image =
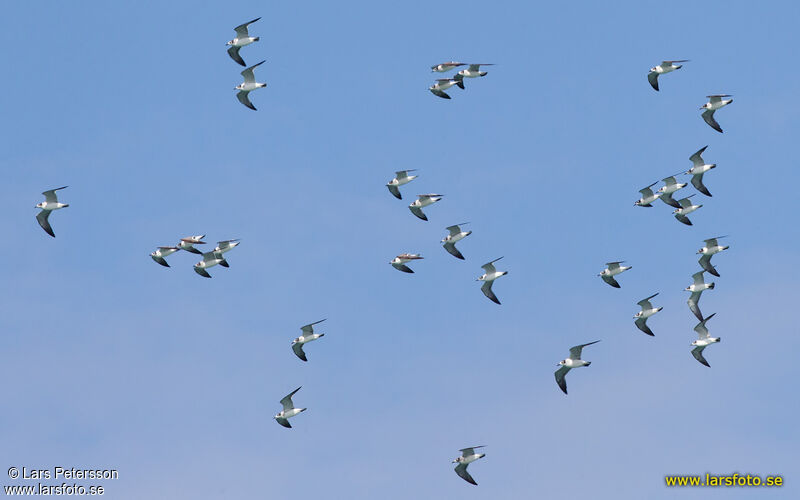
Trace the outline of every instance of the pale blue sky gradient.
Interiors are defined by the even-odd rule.
[[[797,499],[798,443],[797,336],[798,235],[795,188],[800,180],[795,149],[799,130],[796,3],[666,2],[571,3],[481,2],[214,2],[52,2],[8,2],[0,19],[3,64],[0,223],[6,234],[2,300],[0,466],[36,467],[118,468],[121,479],[102,483],[111,499],[294,498],[377,499],[440,498],[553,498],[558,495],[604,499]],[[649,210],[632,206],[640,188],[691,166],[688,156],[706,144],[705,160],[719,166],[705,178],[712,195],[683,227],[661,201]],[[706,350],[710,370],[689,355],[696,322],[685,303],[702,239],[725,234],[732,249],[713,258],[722,276],[699,303],[720,343]],[[212,268],[210,281],[191,271],[197,256],[181,252],[169,257],[171,270],[157,266],[147,254],[190,234],[206,234],[209,242],[240,237],[243,244],[227,255],[231,269]],[[251,31],[262,40],[240,52],[269,86],[250,95],[259,112],[248,111],[234,98],[241,68],[224,53],[235,25],[260,16]],[[785,474],[784,489],[666,489],[664,474]],[[453,59],[498,64],[447,101],[430,95],[431,65]],[[559,391],[552,374],[572,345],[598,340],[583,353],[593,366],[568,374],[569,397]],[[50,217],[57,239],[46,236],[34,219],[42,190],[64,185],[60,198],[71,206]],[[486,444],[486,458],[469,467],[479,486],[466,485],[451,469],[458,448]],[[718,135],[701,120],[699,108],[710,93],[733,93],[734,103],[716,115],[726,133]],[[301,363],[289,348],[301,325],[323,318],[324,338],[306,347],[309,363]],[[480,265],[501,255],[499,268],[510,272],[493,287],[503,306],[492,304],[479,291]],[[474,234],[458,245],[467,261],[454,260],[438,244],[448,225],[467,220]],[[656,292],[663,311],[648,321],[656,337],[644,336],[633,324],[637,301]],[[272,420],[284,395],[302,384],[295,402],[309,409],[284,430]],[[659,94],[647,84],[646,71],[663,59],[692,59],[680,71],[663,77]],[[596,277],[607,261],[624,259],[633,266],[614,290]],[[396,169],[419,168],[419,177],[395,200],[384,187]],[[416,193],[444,193],[422,223],[405,208]],[[396,272],[388,263],[398,252],[422,252],[414,276]]]

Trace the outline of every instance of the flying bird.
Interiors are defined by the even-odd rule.
[[[36,216],[37,221],[44,231],[51,236],[55,237],[54,232],[49,222],[49,217],[52,211],[64,208],[69,206],[69,204],[60,203],[55,192],[66,188],[69,186],[65,186],[49,190],[42,193],[45,197],[45,201],[37,204],[35,208],[42,209]]]
[[[446,227],[449,232],[441,241],[445,250],[450,254],[459,259],[464,260],[463,254],[454,246],[457,242],[470,235],[473,231],[462,231],[459,226],[467,224],[469,223],[467,222]]]
[[[205,270],[211,267],[218,265],[218,264],[224,267],[229,267],[228,263],[220,252],[214,251],[202,253],[203,260],[194,265],[194,271],[200,275],[207,278],[211,278],[211,275]]]
[[[277,422],[284,427],[288,428],[292,427],[288,420],[290,418],[306,410],[308,408],[295,408],[291,397],[300,390],[302,386],[296,389],[280,400],[283,408],[280,412],[273,417]]]
[[[451,99],[450,95],[449,95],[443,91],[446,90],[453,86],[457,86],[462,89],[464,89],[463,76],[457,75],[453,78],[437,79],[434,84],[429,87],[428,90],[435,95],[441,98],[447,99]]]
[[[715,282],[707,283],[704,282],[703,273],[706,271],[698,271],[692,275],[693,283],[689,286],[685,288],[685,291],[690,291],[691,293],[687,303],[693,314],[701,321],[703,320],[703,315],[699,308],[699,302],[702,292],[708,289],[714,289],[715,286]]]
[[[268,86],[266,83],[259,83],[255,81],[253,70],[265,62],[266,61],[262,61],[242,71],[241,74],[244,78],[244,82],[236,86],[233,90],[238,90],[237,99],[245,106],[253,110],[257,110],[249,99],[249,92]]]
[[[654,90],[659,91],[658,79],[659,75],[669,73],[681,68],[683,66],[674,64],[676,63],[688,62],[690,60],[672,60],[670,61],[662,61],[661,64],[651,68],[647,76],[650,84]]]
[[[217,245],[213,251],[218,252],[222,254],[227,252],[233,249],[240,244],[240,239],[231,239],[233,240],[228,240],[218,241]]]
[[[694,166],[684,173],[692,175],[691,183],[698,191],[707,196],[711,197],[711,194],[703,183],[703,175],[710,170],[716,167],[716,164],[706,164],[701,156],[708,146],[705,146],[689,157]]]
[[[432,204],[441,200],[444,195],[436,194],[418,194],[418,199],[411,203],[409,206],[410,211],[417,217],[425,221],[428,220],[427,216],[423,213],[421,209]]]
[[[386,185],[391,194],[398,199],[402,199],[402,196],[399,190],[399,187],[406,184],[410,182],[418,177],[417,175],[408,175],[408,172],[416,171],[416,169],[408,169],[408,170],[395,171],[395,177],[389,181]]]
[[[178,247],[191,253],[202,255],[203,252],[194,247],[193,245],[204,244],[206,243],[201,239],[205,237],[205,235],[197,235],[193,236],[182,238],[178,244]]]
[[[592,362],[581,360],[582,349],[587,346],[594,344],[600,341],[600,340],[585,344],[574,346],[570,348],[570,354],[569,358],[563,360],[558,363],[559,368],[555,373],[555,379],[558,385],[565,394],[567,394],[567,386],[565,378],[566,374],[572,369],[590,365]]]
[[[412,269],[405,265],[405,264],[414,260],[419,260],[424,258],[418,254],[414,254],[404,253],[395,257],[390,263],[394,268],[400,271],[408,273],[415,273]]]
[[[681,208],[680,204],[672,197],[672,194],[688,185],[687,183],[679,183],[676,179],[676,174],[665,178],[661,180],[666,184],[657,190],[661,194],[660,199],[665,203],[675,208]]]
[[[716,254],[729,248],[729,246],[722,246],[718,244],[717,240],[726,236],[721,236],[704,240],[705,246],[698,250],[697,254],[702,254],[698,262],[703,269],[716,277],[720,276],[713,265],[711,265],[711,257]]]
[[[674,217],[680,222],[684,224],[689,226],[693,225],[691,221],[687,216],[689,214],[702,207],[704,205],[696,205],[692,204],[690,198],[694,196],[693,194],[679,200],[678,199],[678,203],[682,207],[673,211]]]
[[[706,326],[707,321],[714,317],[716,313],[714,313],[702,320],[694,327],[694,331],[698,333],[698,340],[693,341],[691,345],[695,346],[691,352],[695,359],[705,366],[710,367],[710,365],[702,354],[704,349],[709,345],[720,342],[721,338],[719,337],[711,337]]]
[[[636,303],[641,307],[641,311],[637,312],[634,317],[635,319],[635,324],[641,331],[650,336],[655,336],[651,329],[647,326],[646,321],[647,319],[663,309],[663,307],[654,308],[650,300],[659,294],[657,293],[643,299]]]
[[[481,290],[486,297],[500,306],[501,303],[493,292],[492,287],[494,280],[507,274],[507,271],[498,272],[493,264],[503,258],[503,256],[481,266],[485,272],[475,280],[478,281],[484,281],[483,285],[481,286]]]
[[[431,67],[432,72],[440,72],[442,73],[447,72],[457,67],[464,66],[466,63],[454,62],[445,62]]]
[[[634,203],[634,206],[648,207],[652,207],[651,203],[659,198],[662,195],[659,193],[654,193],[651,188],[657,183],[655,182],[648,186],[639,190],[642,195],[641,198]]]
[[[313,326],[326,320],[323,319],[301,327],[302,335],[292,341],[292,351],[303,361],[308,361],[305,353],[303,349],[303,345],[309,342],[316,340],[325,335],[324,333],[314,333]]]
[[[485,456],[485,453],[475,453],[475,449],[482,448],[486,446],[475,446],[466,448],[459,450],[462,454],[451,462],[456,464],[455,471],[457,475],[469,483],[477,486],[477,483],[467,471],[467,466],[471,463]]]
[[[607,268],[602,271],[599,275],[602,279],[602,280],[611,286],[617,288],[621,288],[618,282],[613,277],[617,275],[632,268],[632,266],[619,266],[626,261],[618,261],[606,263]]]
[[[249,35],[248,30],[249,25],[256,22],[262,18],[260,17],[246,23],[240,25],[235,28],[236,36],[235,38],[227,42],[226,45],[230,47],[227,52],[233,60],[242,66],[247,66],[239,54],[239,49],[253,43],[259,41],[261,37],[253,37]]]
[[[172,246],[168,247],[163,246],[156,248],[158,249],[150,254],[150,255],[153,260],[159,264],[165,267],[170,267],[165,258],[166,257],[180,250],[180,248]]]
[[[725,99],[723,98],[732,96],[725,94],[708,95],[709,101],[698,109],[706,109],[702,114],[704,121],[715,130],[721,133],[724,132],[714,117],[715,111],[733,102],[733,99]]]
[[[459,71],[457,75],[459,75],[463,78],[473,78],[486,76],[487,72],[485,71],[481,71],[479,67],[484,66],[495,65],[492,63],[480,63],[478,64],[469,64],[468,68]]]

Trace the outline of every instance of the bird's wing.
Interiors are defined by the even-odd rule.
[[[39,224],[46,233],[53,237],[55,237],[53,230],[49,222],[49,217],[52,210],[42,210],[35,216]]]
[[[453,243],[448,242],[443,245],[445,250],[450,254],[459,259],[464,260],[465,260],[463,256],[457,248],[456,248],[454,243]]]
[[[667,193],[669,194],[663,194],[660,198],[663,202],[675,208],[682,208],[680,204],[673,198],[672,193]]]
[[[688,61],[690,60],[670,60],[666,61],[662,61],[662,64],[672,65],[674,63],[690,62]]]
[[[699,300],[701,296],[701,292],[692,292],[687,302],[688,305],[692,313],[701,321],[703,320],[702,313],[699,308]]]
[[[691,195],[686,197],[679,200],[678,201],[682,208],[687,208],[692,206],[692,203],[690,199],[693,195]]]
[[[475,446],[466,448],[459,450],[462,454],[461,456],[465,458],[474,455],[474,451],[475,449],[479,449],[485,447],[485,445],[480,445],[482,446]]]
[[[402,196],[397,185],[387,184],[387,187],[391,194],[397,198],[398,199],[402,199]]]
[[[455,468],[455,472],[463,479],[469,483],[477,486],[477,483],[467,471],[467,464],[459,463]]]
[[[447,99],[451,99],[451,98],[448,94],[441,90],[434,88],[430,88],[432,89],[429,89],[433,94],[441,98]]]
[[[706,109],[702,114],[702,117],[706,123],[710,126],[715,130],[721,133],[724,132],[714,117],[715,110]]]
[[[482,291],[484,295],[492,301],[499,305],[501,304],[499,300],[493,292],[492,289],[492,281],[485,281],[481,287],[481,291]]]
[[[606,263],[606,265],[610,271],[611,271],[615,270],[619,268],[621,263],[625,262],[623,261],[617,261],[615,262],[610,262]]]
[[[257,109],[251,102],[248,95],[250,91],[239,91],[237,94],[237,99],[245,106],[253,110],[257,110]]]
[[[711,197],[711,194],[703,183],[703,173],[699,174],[696,174],[692,176],[691,182],[694,187],[700,192],[705,195]]]
[[[263,59],[262,61],[247,68],[241,72],[241,76],[242,75],[246,83],[255,83],[254,69],[259,66],[265,62]]]
[[[281,425],[284,427],[288,428],[292,428],[292,427],[288,420],[284,418],[278,417],[280,418],[276,418],[276,421]]]
[[[248,29],[249,25],[256,22],[262,18],[260,17],[245,23],[244,23],[234,28],[235,32],[236,32],[237,38],[244,38],[249,36]]]
[[[652,196],[653,194],[651,187],[657,183],[655,182],[650,185],[646,187],[639,190],[639,191],[642,195],[644,198]]]
[[[292,345],[292,349],[293,351],[297,356],[299,358],[303,361],[307,361],[307,358],[303,350],[303,344],[301,343],[296,343]]]
[[[704,284],[704,282],[703,271],[698,271],[692,275],[693,280],[693,284],[696,285]]]
[[[717,274],[715,269],[713,265],[711,265],[711,261],[712,255],[702,255],[698,261],[701,267],[706,271],[713,275]]]
[[[647,310],[652,309],[652,303],[651,305],[650,299],[651,299],[658,295],[658,293],[657,293],[645,298],[636,303],[643,309],[641,310]]]
[[[718,246],[718,240],[719,238],[723,238],[725,236],[721,236],[719,237],[711,238],[704,240],[705,245],[710,248]]]
[[[621,287],[614,277],[609,275],[601,275],[602,280],[613,287],[617,288],[621,288]]]
[[[704,161],[701,156],[703,152],[707,149],[708,145],[707,145],[702,148],[690,156],[689,160],[693,163],[693,166],[700,166],[704,165]]]
[[[555,379],[558,385],[565,394],[567,394],[567,386],[565,378],[566,374],[572,369],[566,366],[562,366],[557,370],[555,372]]]
[[[204,269],[196,267],[194,267],[194,271],[198,274],[202,276],[207,278],[211,278],[211,275]]]
[[[495,269],[494,263],[502,259],[504,257],[501,257],[496,259],[481,266],[485,271],[487,274],[496,272],[496,267]]]
[[[571,347],[570,350],[570,359],[577,360],[581,359],[582,349],[585,347],[599,342],[599,340],[588,343]]]
[[[294,408],[292,400],[292,396],[302,388],[299,387],[293,391],[289,394],[280,400],[284,411],[288,411]]]
[[[694,331],[698,334],[698,338],[701,340],[706,339],[710,336],[708,330],[706,326],[707,321],[714,317],[716,313],[713,313],[707,317],[703,319],[694,327]]]
[[[675,214],[675,218],[680,222],[686,225],[692,226],[693,225],[691,221],[687,216],[679,214]]]
[[[461,232],[460,225],[456,224],[457,225],[453,225],[446,227],[446,231],[448,229],[450,237],[455,236]],[[465,223],[460,223],[463,224],[467,224]]]
[[[691,352],[694,358],[702,364],[710,368],[710,365],[704,357],[702,353],[706,346],[696,346]]]
[[[231,46],[227,51],[230,57],[236,62],[242,66],[246,66],[245,62],[242,58],[239,53],[240,47],[236,46]]]
[[[422,211],[420,207],[413,206],[409,206],[410,211],[417,217],[421,219],[426,221],[428,220],[426,216]]]
[[[56,191],[64,189],[68,187],[69,186],[63,186],[61,187],[48,190],[42,193],[45,197],[46,201],[49,203],[55,203],[58,201],[57,198]]]
[[[322,322],[326,320],[327,319],[323,319],[303,326],[301,327],[301,331],[302,331],[304,335],[309,334],[313,334],[313,326]]]
[[[646,318],[639,318],[635,320],[635,325],[643,332],[648,335],[653,336],[654,336],[654,334],[651,329],[647,326],[646,322]]]
[[[165,267],[170,267],[166,260],[162,257],[151,255],[151,258],[156,262],[161,265]]]
[[[654,90],[659,91],[658,78],[659,74],[654,71],[652,71],[648,73],[647,77],[650,84]]]
[[[391,265],[396,269],[403,272],[410,273],[414,273],[414,271],[410,268],[404,264],[392,263]]]

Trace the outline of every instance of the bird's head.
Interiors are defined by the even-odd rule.
[[[641,311],[635,314],[634,318],[638,318],[641,317],[642,313]]]
[[[655,67],[653,67],[648,71],[652,72],[656,72],[657,70],[657,68]]]
[[[35,208],[44,208],[45,204],[45,202],[41,202],[37,204]]]
[[[708,248],[706,247],[702,247],[704,248],[699,249],[697,253],[700,254],[704,253],[704,252],[708,251]]]
[[[226,46],[230,46],[234,44],[236,41],[236,39],[231,39],[233,40],[229,40],[226,44]]]
[[[244,83],[242,83],[238,85],[233,89],[236,90],[242,90],[244,86]]]
[[[566,360],[563,360],[559,361],[559,362],[557,366],[562,366],[566,364]]]
[[[705,103],[704,105],[699,108],[700,109],[708,109],[712,106],[711,105],[710,103]]]

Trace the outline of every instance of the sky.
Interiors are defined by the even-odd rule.
[[[3,399],[0,423],[0,466],[118,469],[119,479],[99,482],[111,499],[235,498],[545,498],[565,495],[598,498],[703,499],[798,498],[798,328],[792,312],[798,300],[798,244],[794,188],[800,180],[792,146],[798,137],[796,2],[706,2],[457,2],[243,2],[18,2],[6,4],[0,22],[2,64],[0,224],[8,235],[0,311]],[[703,205],[684,227],[660,201],[651,208],[633,207],[642,187],[692,166],[687,157],[707,144],[704,160],[718,165],[704,180],[714,197],[694,196]],[[703,239],[723,235],[730,249],[712,259],[721,275],[699,301],[712,335],[723,339],[705,351],[710,370],[691,358],[695,319],[685,303]],[[180,252],[169,257],[170,269],[156,265],[147,254],[193,234],[206,234],[207,248],[220,239],[243,240],[205,280],[191,271],[198,256]],[[235,25],[262,16],[250,31],[262,39],[240,52],[267,87],[249,95],[258,111],[246,110],[234,97],[242,69],[224,52]],[[734,474],[785,475],[784,488],[666,488],[664,475]],[[443,101],[426,90],[436,77],[429,66],[449,60],[496,63]],[[596,340],[583,354],[593,365],[568,374],[569,396],[559,391],[552,374],[571,346]],[[49,238],[34,221],[42,191],[65,185],[59,199],[71,205],[50,217],[57,238]],[[459,448],[486,444],[486,457],[468,467],[479,486],[467,485],[452,470]],[[302,325],[322,319],[323,338],[305,347],[310,362],[299,362],[289,347]],[[724,135],[706,126],[698,108],[714,93],[732,94],[735,102],[716,114]],[[457,245],[467,260],[457,261],[440,247],[446,226],[467,221],[473,234]],[[500,307],[480,293],[481,264],[502,256],[497,268],[510,272],[494,284]],[[273,421],[282,397],[300,385],[295,404],[307,408],[286,430]],[[656,292],[652,339],[634,328],[636,302]],[[681,70],[662,77],[660,93],[648,86],[646,73],[663,59],[690,59]],[[384,187],[396,170],[414,168],[419,175],[396,200]],[[443,193],[421,222],[406,209],[417,193]],[[612,289],[596,275],[615,259],[633,266]],[[422,253],[413,275],[397,272],[387,263],[400,252]],[[2,485],[32,484],[3,476]]]

